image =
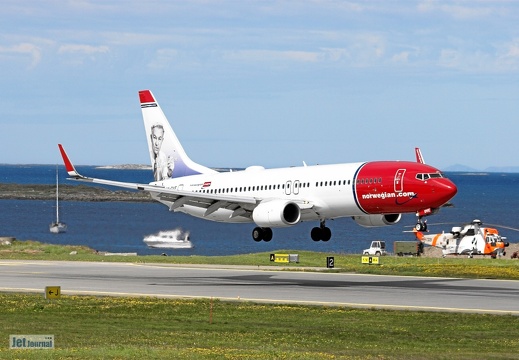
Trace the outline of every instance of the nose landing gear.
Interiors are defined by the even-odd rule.
[[[422,221],[422,219],[420,216],[417,223],[415,226],[415,230],[418,231],[427,231],[427,220]]]

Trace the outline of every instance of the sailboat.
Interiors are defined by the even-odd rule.
[[[59,220],[59,195],[58,174],[58,167],[56,167],[56,221],[53,222],[49,225],[49,229],[51,233],[55,233],[56,234],[66,232],[67,228],[67,225]]]

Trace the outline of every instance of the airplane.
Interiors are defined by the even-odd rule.
[[[443,175],[441,171],[420,161],[379,161],[307,166],[303,161],[303,166],[267,169],[261,166],[251,166],[242,171],[220,172],[192,161],[186,153],[151,90],[141,90],[139,95],[149,152],[155,180],[148,184],[129,183],[82,176],[75,168],[62,145],[58,144],[70,180],[134,189],[149,192],[152,198],[167,206],[170,211],[181,212],[207,220],[230,223],[256,223],[251,235],[255,241],[270,241],[273,236],[272,228],[289,227],[305,221],[319,221],[319,225],[311,230],[311,238],[315,241],[329,241],[332,235],[325,221],[343,217],[352,217],[355,222],[366,227],[394,225],[400,221],[403,213],[416,213],[420,224],[422,217],[435,213],[457,193],[456,185]]]
[[[476,218],[471,223],[467,224],[462,227],[457,226],[452,228],[451,232],[427,235],[424,235],[423,232],[414,230],[416,238],[426,245],[434,246],[442,249],[443,258],[447,255],[467,255],[470,259],[475,255],[489,255],[493,258],[500,257],[506,255],[505,248],[509,246],[509,243],[505,241],[506,237],[500,236],[497,229],[482,226],[482,222]]]

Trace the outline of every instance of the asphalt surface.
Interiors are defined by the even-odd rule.
[[[519,281],[413,277],[369,275],[296,271],[279,271],[246,267],[191,266],[185,265],[48,261],[0,260],[0,292],[41,292],[43,297],[45,286],[60,286],[63,295],[146,296],[173,298],[218,298],[223,300],[301,304],[408,310],[487,313],[519,315]]]

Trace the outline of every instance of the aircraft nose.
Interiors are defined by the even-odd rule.
[[[438,183],[437,189],[437,193],[441,195],[441,198],[444,203],[448,202],[451,199],[455,196],[457,192],[457,187],[451,180],[444,178]]]

